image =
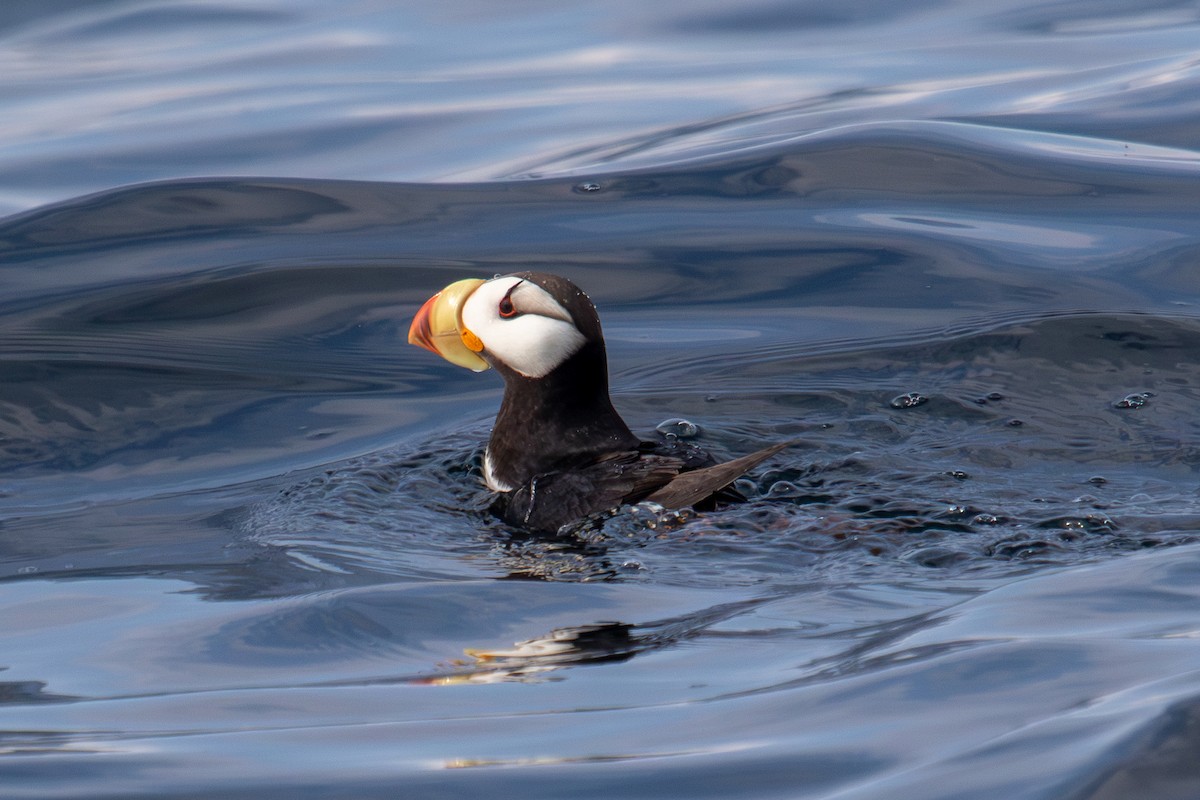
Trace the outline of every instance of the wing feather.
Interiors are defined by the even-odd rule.
[[[492,510],[510,524],[537,532],[554,533],[564,525],[627,503],[650,501],[669,508],[688,507],[718,495],[743,474],[795,442],[790,440],[723,463],[692,469],[694,458],[632,450],[607,454],[587,464],[537,475],[526,484],[498,498]]]
[[[784,442],[732,460],[707,467],[678,474],[668,483],[643,499],[671,508],[685,508],[704,500],[728,486],[738,478],[770,457],[795,443]]]

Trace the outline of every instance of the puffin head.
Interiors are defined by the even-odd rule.
[[[428,300],[415,315],[407,341],[430,350],[450,362],[477,372],[494,367],[506,377],[517,376],[535,380],[545,378],[590,344],[603,352],[603,339],[597,313],[589,298],[571,282],[554,274],[521,272],[486,280],[468,279],[453,283]]]
[[[504,379],[505,391],[483,459],[484,482],[495,492],[511,492],[544,474],[568,465],[589,462],[609,452],[635,450],[640,443],[614,409],[609,396],[605,347],[597,311],[586,295],[570,281],[548,273],[522,272],[486,280],[470,279],[451,284],[424,304],[411,325],[408,341],[434,352],[450,362],[478,372],[493,367]]]

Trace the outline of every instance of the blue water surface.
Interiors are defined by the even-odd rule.
[[[1096,798],[1191,798],[1200,794],[1200,414],[1200,10],[1194,2],[629,3],[150,2],[45,0],[0,8],[0,505],[0,795],[6,798]],[[748,503],[703,514],[629,507],[545,538],[508,528],[489,515],[478,462],[501,392],[498,378],[460,370],[404,342],[415,308],[449,281],[533,268],[567,275],[595,299],[605,324],[615,405],[639,433],[684,417],[711,451],[730,457],[788,438],[799,442],[738,483]]]

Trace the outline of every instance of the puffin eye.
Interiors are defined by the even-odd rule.
[[[516,315],[517,311],[508,294],[501,299],[498,308],[498,312],[502,318],[510,318]]]

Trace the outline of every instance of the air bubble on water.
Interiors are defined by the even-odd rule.
[[[695,512],[691,508],[677,509],[668,509],[661,505],[652,501],[643,501],[631,506],[623,506],[621,511],[629,513],[627,519],[633,522],[638,528],[645,530],[666,532],[680,527],[695,516]]]
[[[1021,419],[1014,419],[1007,420],[1006,425],[1010,427],[1021,427],[1024,423]]]
[[[575,191],[582,193],[592,193],[599,192],[603,188],[601,184],[597,182],[585,182],[575,185]]]
[[[1149,399],[1154,396],[1151,392],[1130,393],[1120,400],[1113,403],[1114,407],[1122,409],[1133,409],[1140,408],[1146,405]]]
[[[1002,520],[996,515],[985,513],[979,513],[972,519],[973,523],[983,525],[993,525],[997,524]]]
[[[1071,532],[1084,532],[1097,533],[1113,531],[1117,526],[1112,519],[1101,513],[1090,513],[1081,517],[1073,516],[1054,517],[1036,523],[1037,528],[1049,530],[1057,530]]]
[[[734,490],[746,497],[752,497],[757,494],[758,488],[757,484],[748,478],[743,477],[736,480],[733,485]]]
[[[910,392],[893,398],[890,402],[891,407],[898,409],[906,409],[918,406],[928,402],[929,398],[916,392]]]
[[[686,439],[693,438],[699,434],[700,430],[699,426],[694,423],[682,418],[672,418],[662,422],[656,427],[656,431],[669,438]]]
[[[767,491],[767,496],[771,498],[795,498],[803,496],[804,493],[802,489],[790,481],[780,480],[773,483]]]

